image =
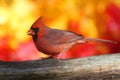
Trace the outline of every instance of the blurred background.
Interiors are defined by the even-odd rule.
[[[41,59],[41,57],[46,57],[48,56],[43,54],[37,51],[35,46],[32,40],[32,37],[27,35],[27,33],[26,33],[30,27],[34,22],[37,19],[41,16],[45,19],[45,24],[50,27],[53,28],[65,30],[68,30],[81,34],[86,37],[97,38],[107,39],[115,41],[119,42],[117,43],[119,44],[101,43],[93,43],[93,42],[76,46],[62,55],[62,59],[75,58],[91,56],[106,54],[116,53],[120,52],[120,43],[119,45],[120,39],[120,0],[0,0],[0,60],[7,61],[17,61],[32,60]]]

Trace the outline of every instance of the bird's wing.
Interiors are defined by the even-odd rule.
[[[77,40],[83,39],[83,36],[81,35],[79,35],[75,33],[68,31],[61,30],[53,29],[52,30],[51,29],[45,37],[51,44],[56,44],[56,45],[60,44],[64,44],[73,42]]]

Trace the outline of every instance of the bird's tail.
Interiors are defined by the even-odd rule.
[[[93,38],[84,38],[85,41],[90,42],[88,41],[97,42],[104,42],[117,44],[117,42],[110,40],[101,39]]]

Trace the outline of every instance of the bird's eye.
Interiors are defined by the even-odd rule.
[[[38,32],[39,30],[39,28],[32,28],[32,29],[34,32]]]

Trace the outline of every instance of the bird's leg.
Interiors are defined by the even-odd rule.
[[[59,60],[61,58],[62,54],[69,50],[73,45],[75,43],[73,43],[69,46],[68,46],[62,50],[59,54],[57,58]]]
[[[82,44],[87,42],[84,40],[78,40],[72,43],[61,51],[57,58],[58,59],[60,59],[63,53],[64,53],[68,50],[73,46],[78,44]]]
[[[64,53],[71,47],[67,47],[61,51],[58,56],[57,59],[60,59],[63,53]]]

